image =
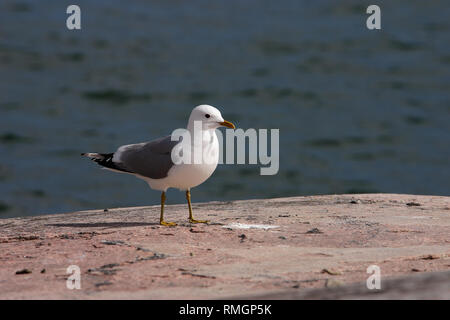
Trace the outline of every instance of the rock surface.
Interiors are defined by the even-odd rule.
[[[365,194],[361,195],[333,195],[193,204],[194,216],[199,219],[210,219],[210,225],[187,223],[187,205],[174,205],[166,207],[166,220],[178,222],[178,227],[158,226],[159,206],[100,210],[0,220],[0,299],[179,299],[244,298],[316,299],[325,298],[450,298],[450,197],[385,194]],[[369,290],[365,285],[369,265],[378,265],[381,271],[381,290]],[[81,290],[66,288],[67,268],[71,265],[79,266],[81,273]],[[400,276],[404,278],[394,280],[387,279]]]

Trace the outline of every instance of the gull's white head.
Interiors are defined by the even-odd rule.
[[[211,129],[215,129],[221,126],[224,126],[230,128],[235,129],[235,126],[230,122],[224,120],[219,110],[216,108],[209,105],[199,105],[192,110],[191,114],[189,119],[188,128],[194,128],[194,122],[198,121],[202,123],[202,129],[206,130]]]

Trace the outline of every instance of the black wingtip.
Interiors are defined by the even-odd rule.
[[[85,156],[87,154],[85,153],[81,153],[81,156]]]

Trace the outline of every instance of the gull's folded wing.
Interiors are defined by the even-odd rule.
[[[171,141],[171,135],[148,142],[122,146],[115,152],[112,160],[115,165],[123,170],[123,171],[136,174],[154,179],[160,179],[166,177],[170,169],[174,164],[171,158],[171,154],[173,147],[181,141]]]

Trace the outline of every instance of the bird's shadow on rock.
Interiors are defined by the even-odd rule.
[[[88,228],[93,228],[97,227],[102,228],[102,227],[107,228],[116,228],[129,227],[148,226],[152,226],[159,225],[158,223],[154,223],[134,222],[107,222],[103,223],[99,222],[101,223],[65,223],[47,224],[47,226],[62,227]]]

